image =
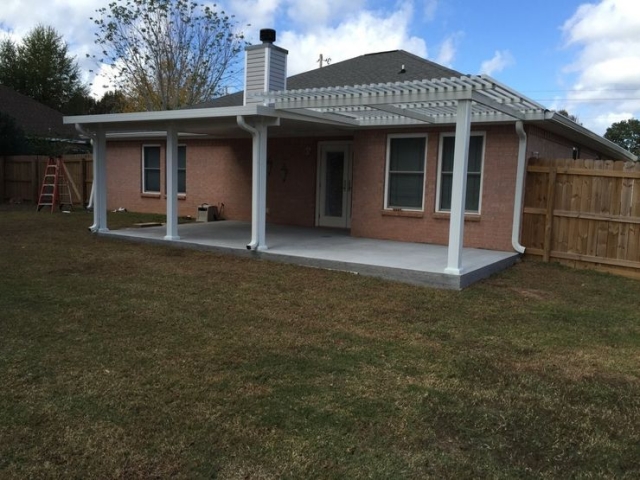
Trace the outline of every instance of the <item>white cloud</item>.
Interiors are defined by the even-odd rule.
[[[511,53],[507,50],[503,50],[501,51],[496,51],[493,57],[490,59],[482,62],[480,68],[480,74],[494,75],[496,73],[500,72],[509,66],[513,65],[515,61]]]
[[[280,0],[233,0],[231,9],[233,14],[239,19],[241,24],[249,24],[252,26],[251,31],[257,32],[263,28],[273,28],[275,24],[276,13],[283,2]],[[257,40],[257,34],[255,39],[250,40]]]
[[[290,49],[288,61],[288,74],[295,74],[315,68],[320,54],[334,63],[367,53],[397,49],[404,49],[422,57],[427,57],[427,46],[423,39],[410,35],[409,27],[413,14],[412,5],[407,3],[390,15],[382,12],[362,11],[355,16],[344,20],[335,27],[325,26],[310,33],[300,33],[293,31],[284,31],[280,37],[279,44]]]
[[[296,23],[296,27],[308,31],[313,31],[357,13],[365,8],[365,0],[326,0],[320,1],[298,0],[287,0],[287,14],[289,18]]]
[[[424,0],[424,5],[423,7],[425,20],[429,22],[435,20],[436,12],[438,8],[438,0]]]
[[[566,41],[566,46],[579,49],[574,62],[565,68],[565,73],[573,76],[573,87],[567,98],[569,104],[575,105],[574,111],[588,127],[601,134],[612,122],[640,116],[640,4],[635,0],[603,0],[596,4],[587,4],[580,6],[572,17],[566,21],[562,28]]]
[[[458,46],[461,40],[464,35],[462,32],[457,32],[445,38],[445,39],[439,47],[435,62],[448,67],[451,68],[454,59],[457,52]]]

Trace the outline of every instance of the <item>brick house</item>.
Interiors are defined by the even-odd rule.
[[[286,78],[287,51],[273,44],[275,31],[261,31],[262,44],[246,48],[246,89],[185,110],[73,117],[64,120],[94,137],[95,231],[107,231],[106,210],[124,206],[131,211],[167,213],[166,240],[179,239],[177,215],[194,215],[199,204],[223,205],[225,219],[251,221],[252,233],[248,249],[266,250],[265,223],[349,229],[350,236],[444,245],[450,246],[446,273],[462,273],[461,253],[463,246],[484,249],[523,252],[519,239],[525,164],[528,156],[633,159],[633,155],[567,118],[549,110],[487,76],[468,76],[400,50],[365,55]]]

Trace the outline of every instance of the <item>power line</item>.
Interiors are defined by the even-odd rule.
[[[536,98],[535,100],[539,102],[548,101],[576,102],[590,102],[611,101],[615,101],[640,100],[640,96],[636,97],[630,97],[608,98],[588,98],[580,99],[559,97],[551,98]]]
[[[552,89],[530,90],[522,90],[523,93],[532,93],[547,92],[551,93],[556,92],[573,92],[577,93],[590,92],[613,92],[636,91],[640,91],[640,86],[634,88],[611,88],[589,89]]]

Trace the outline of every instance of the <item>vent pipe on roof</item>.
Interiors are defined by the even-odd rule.
[[[276,40],[276,31],[273,29],[261,29],[260,32],[260,41],[264,43],[268,43],[273,44]]]

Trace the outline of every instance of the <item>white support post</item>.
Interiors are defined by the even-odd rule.
[[[166,158],[165,169],[166,173],[166,234],[164,240],[179,240],[178,229],[178,207],[177,203],[178,195],[178,138],[177,131],[173,125],[167,129]]]
[[[107,181],[106,177],[107,173],[106,162],[106,135],[103,129],[99,128],[96,133],[93,155],[94,195],[93,211],[94,215],[94,225],[91,227],[92,231],[100,233],[109,231],[107,223]]]
[[[450,217],[450,226],[448,252],[448,261],[445,273],[460,276],[463,272],[462,257],[464,230],[464,222],[468,157],[470,139],[471,105],[471,100],[458,100],[455,137],[451,208]]]
[[[254,127],[256,132],[253,136],[253,161],[252,184],[252,234],[251,241],[247,248],[258,250],[267,250],[266,239],[266,187],[267,165],[267,127],[261,119]]]

